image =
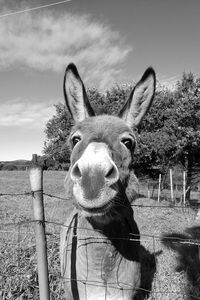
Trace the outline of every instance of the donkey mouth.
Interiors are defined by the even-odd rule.
[[[79,209],[89,214],[104,214],[108,212],[111,208],[113,204],[112,198],[113,199],[114,199],[116,195],[116,190],[108,186],[105,186],[99,190],[94,191],[97,194],[92,194],[88,193],[87,189],[78,183],[75,183],[73,189],[73,193],[76,200],[76,204]]]
[[[94,207],[88,207],[87,205],[87,207],[79,203],[78,204],[79,207],[86,212],[93,214],[100,214],[105,213],[109,210],[112,205],[112,203],[110,202],[107,203],[101,206],[96,207],[92,206]]]

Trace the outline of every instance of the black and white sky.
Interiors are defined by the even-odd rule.
[[[0,0],[0,135],[1,139],[0,154],[0,160],[31,159],[32,152],[41,154],[45,137],[44,132],[45,124],[55,112],[53,104],[63,101],[62,86],[63,76],[66,65],[72,61],[76,63],[86,87],[96,87],[103,91],[114,84],[129,83],[138,80],[146,68],[150,65],[154,67],[159,81],[170,87],[180,78],[183,72],[193,72],[196,76],[200,76],[200,0],[194,0],[77,0],[73,0],[55,5],[26,12],[8,15],[8,13],[55,3],[55,0]]]

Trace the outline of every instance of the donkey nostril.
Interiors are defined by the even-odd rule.
[[[81,178],[82,176],[81,172],[78,166],[78,164],[76,164],[73,168],[71,173],[72,179],[76,179],[76,180]]]
[[[108,177],[112,177],[112,175],[114,172],[114,166],[112,167],[111,168],[107,173],[105,176],[108,180],[110,178]]]
[[[106,180],[111,184],[117,181],[119,176],[117,168],[114,166],[112,166],[106,174],[105,177]]]

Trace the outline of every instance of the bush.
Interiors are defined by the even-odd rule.
[[[70,162],[68,163],[63,163],[62,166],[62,170],[67,171],[68,171],[70,166]]]
[[[16,165],[12,164],[6,164],[8,165],[5,164],[2,168],[2,170],[7,171],[14,171],[18,170],[18,167]]]

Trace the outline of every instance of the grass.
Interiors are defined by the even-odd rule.
[[[159,203],[152,199],[148,200],[142,196],[133,202],[136,205],[151,206],[153,207],[134,207],[134,215],[141,233],[142,288],[135,300],[149,299],[147,300],[188,299],[200,299],[200,264],[197,245],[189,244],[188,240],[200,240],[200,225],[195,219],[195,211],[189,208],[185,209],[179,208],[172,208],[167,200]],[[30,222],[33,218],[31,195],[13,196],[0,196],[0,299],[4,300],[13,299],[22,300],[39,299],[39,294],[37,272],[37,265],[34,232],[34,224]],[[64,300],[62,285],[60,278],[59,247],[59,238],[60,226],[53,224],[47,224],[46,228],[47,232],[49,274],[51,300]],[[0,193],[21,193],[30,191],[28,173],[23,171],[9,172],[4,171],[0,173]],[[71,205],[69,201],[60,200],[52,197],[44,196],[46,220],[60,224],[64,223],[65,217]],[[56,172],[50,171],[44,173],[44,193],[51,194],[64,198],[64,190],[63,183],[66,172]],[[140,187],[140,195],[144,190]],[[168,208],[161,208],[164,204]]]

